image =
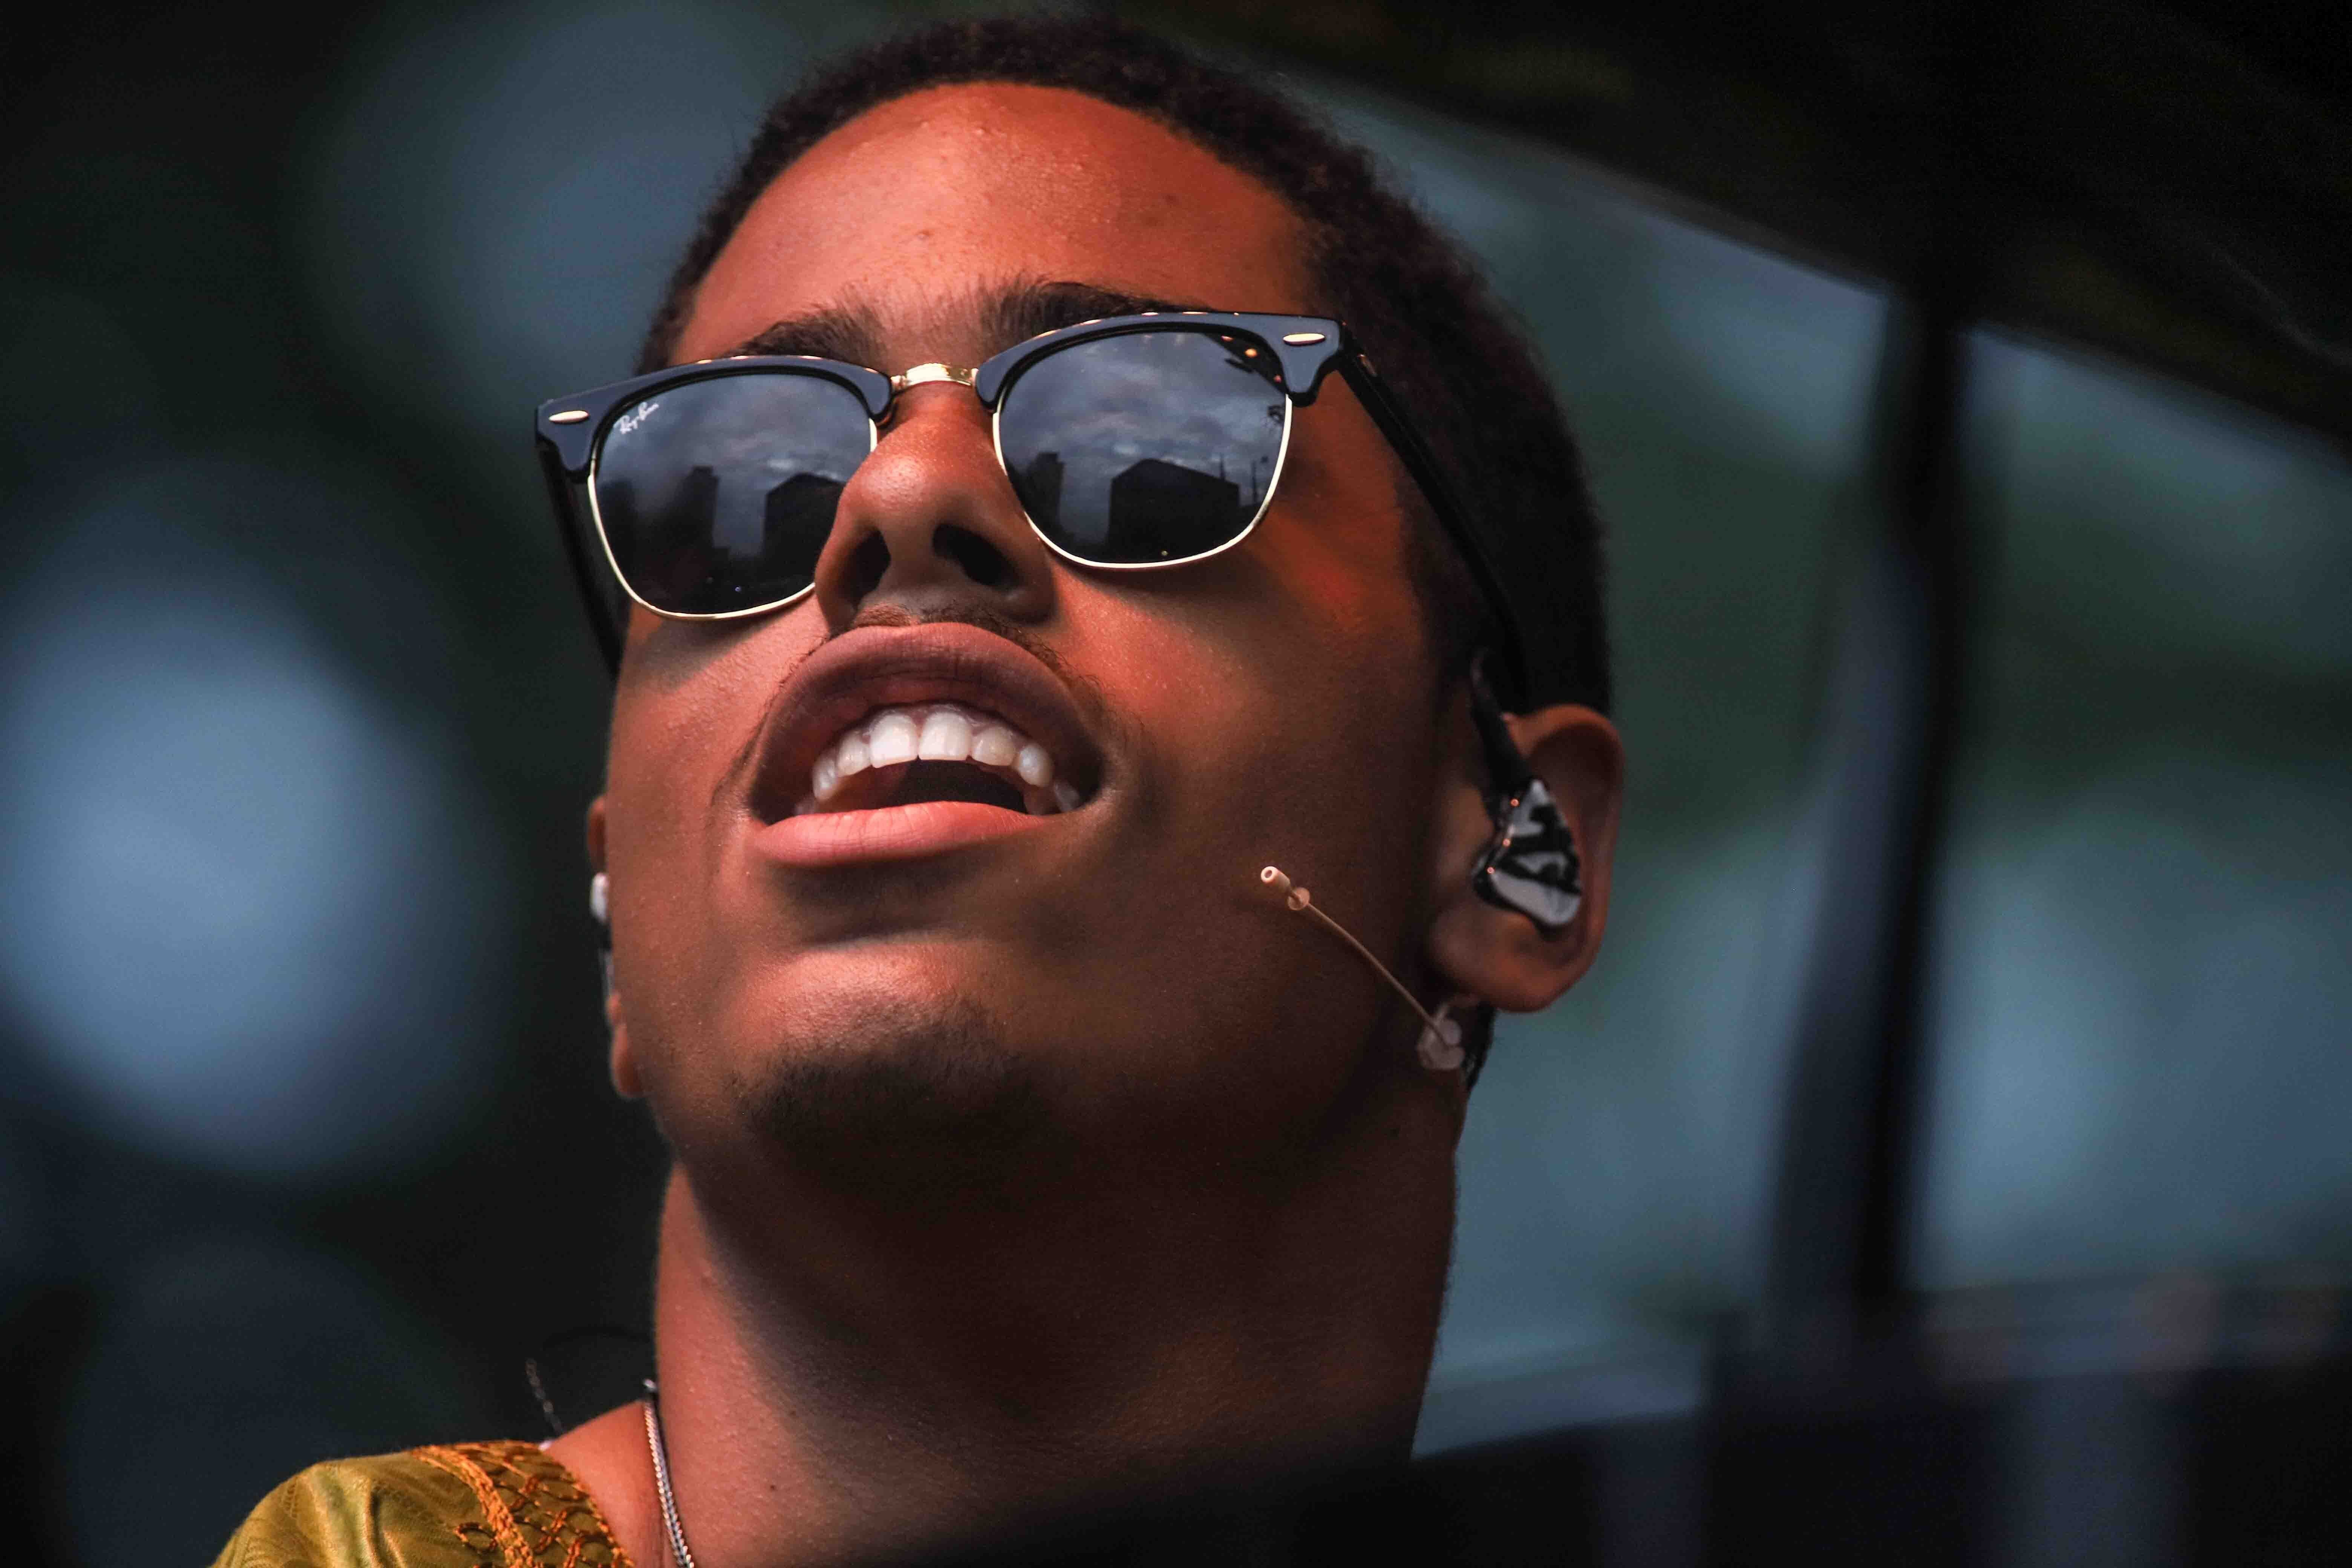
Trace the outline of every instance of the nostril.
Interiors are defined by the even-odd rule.
[[[954,561],[970,580],[986,588],[1000,590],[1012,586],[1016,579],[1013,565],[1003,553],[979,534],[955,525],[942,524],[934,531],[932,547],[937,555]]]
[[[890,554],[887,545],[879,532],[867,534],[854,550],[850,563],[852,603],[863,603],[879,585],[889,565]]]

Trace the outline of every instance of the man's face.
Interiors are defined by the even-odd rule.
[[[1281,864],[1391,962],[1406,961],[1426,915],[1425,852],[1438,770],[1432,655],[1412,584],[1391,454],[1337,378],[1297,418],[1274,505],[1246,542],[1210,560],[1163,571],[1117,574],[1062,563],[1035,538],[993,455],[988,416],[965,387],[924,385],[901,395],[874,452],[845,490],[813,595],[771,616],[696,625],[635,613],[615,701],[603,828],[627,1058],[688,1167],[834,1142],[886,1168],[991,1112],[1167,1170],[1299,1158],[1350,1089],[1410,1060],[1409,1033],[1367,1047],[1384,999],[1370,973],[1259,887],[1259,867]],[[761,351],[831,353],[893,373],[929,361],[971,366],[1008,345],[999,301],[1030,285],[1069,285],[1202,309],[1313,313],[1298,220],[1266,189],[1140,117],[1066,90],[987,85],[931,89],[874,110],[815,146],[760,199],[700,288],[677,359]],[[1076,808],[1037,816],[1005,808],[1003,781],[941,767],[921,790],[848,790],[808,814],[813,762],[873,710],[946,701],[1000,721],[1046,748]]]

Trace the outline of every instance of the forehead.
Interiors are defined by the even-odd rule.
[[[779,320],[848,306],[872,312],[900,352],[925,357],[977,356],[997,346],[967,342],[971,325],[954,321],[955,304],[1016,279],[1069,282],[1223,310],[1307,312],[1303,226],[1280,197],[1204,150],[1140,116],[1069,89],[977,83],[928,89],[877,107],[817,142],[760,196],[703,281],[674,357],[682,361],[723,354]]]

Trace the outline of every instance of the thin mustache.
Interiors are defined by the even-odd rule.
[[[1076,687],[1081,683],[1055,649],[1027,627],[986,608],[950,609],[922,616],[897,605],[878,605],[861,611],[840,634],[872,627],[899,628],[939,624],[962,624],[988,632],[1015,645],[1052,670],[1059,679]],[[830,636],[794,664],[793,673],[835,638]]]

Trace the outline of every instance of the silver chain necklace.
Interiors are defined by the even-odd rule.
[[[675,1499],[664,1436],[657,1408],[657,1388],[653,1379],[645,1380],[646,1396],[644,1406],[647,1447],[652,1460],[661,1510],[667,1528],[671,1555],[677,1568],[695,1568],[695,1561],[687,1542]]]

